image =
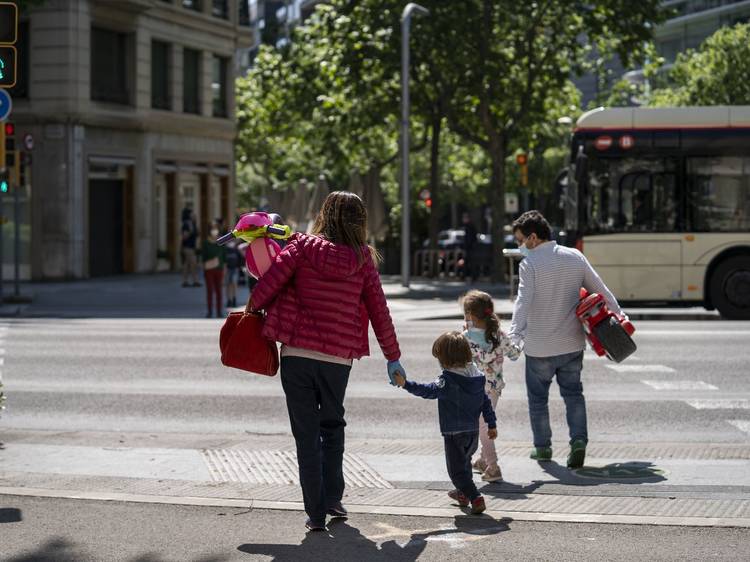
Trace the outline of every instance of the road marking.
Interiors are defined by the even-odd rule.
[[[701,336],[699,337],[709,336],[713,337],[718,336],[726,337],[739,336],[745,337],[750,336],[750,330],[638,330],[636,333],[636,337],[645,336],[661,336],[665,337],[682,336]]]
[[[707,399],[705,400],[689,400],[685,402],[695,409],[702,410],[733,409],[750,409],[750,399]]]
[[[734,426],[738,429],[746,433],[750,434],[750,420],[727,420],[730,424]]]
[[[676,371],[672,368],[664,365],[621,365],[617,364],[611,365],[607,364],[606,367],[620,373],[637,373],[652,372],[671,373]]]
[[[682,380],[670,381],[642,380],[641,382],[657,390],[718,390],[717,386],[701,381]]]

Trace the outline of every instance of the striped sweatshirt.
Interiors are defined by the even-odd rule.
[[[519,265],[519,287],[509,334],[510,339],[515,345],[522,346],[526,354],[533,357],[547,357],[582,351],[585,347],[585,336],[581,325],[575,314],[581,286],[592,293],[596,292],[603,296],[610,311],[623,315],[615,298],[583,254],[577,250],[558,245],[554,240],[538,245]]]

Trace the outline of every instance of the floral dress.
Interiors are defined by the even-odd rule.
[[[497,333],[499,344],[493,350],[492,343],[487,341],[483,330],[467,330],[463,333],[468,341],[472,352],[473,361],[486,378],[486,390],[491,398],[500,396],[505,385],[503,374],[503,363],[505,355],[512,360],[518,359],[521,351],[513,344],[505,333],[501,332]]]

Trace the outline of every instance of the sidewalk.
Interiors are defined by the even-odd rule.
[[[52,434],[28,431],[0,431],[0,438],[6,441],[0,482],[0,494],[168,504],[302,510],[292,438],[287,436],[128,435],[126,444],[111,441],[120,436],[108,434]],[[487,500],[489,516],[524,521],[590,522],[632,524],[734,527],[750,527],[750,445],[712,444],[691,444],[648,446],[603,443],[590,446],[586,467],[573,472],[564,467],[565,445],[555,443],[555,461],[540,465],[528,459],[528,444],[506,443],[499,450],[506,482],[487,485],[474,476]],[[352,513],[450,517],[461,513],[445,495],[452,488],[446,474],[440,441],[382,440],[349,440],[344,465],[347,490],[344,502]]]
[[[182,288],[180,275],[171,273],[144,275],[130,275],[96,279],[65,282],[24,284],[21,293],[32,298],[31,304],[6,304],[0,307],[0,316],[55,317],[166,318],[201,318],[206,310],[204,288]],[[457,302],[458,298],[468,290],[474,288],[488,292],[495,298],[496,310],[503,319],[511,319],[514,304],[509,299],[508,286],[503,284],[481,283],[469,284],[458,281],[430,280],[415,279],[408,288],[401,286],[400,278],[393,276],[383,276],[383,288],[396,318],[403,320],[453,320],[462,318]],[[720,320],[717,311],[708,311],[700,307],[626,307],[625,310],[633,320]],[[238,292],[238,303],[241,307],[248,297],[247,286],[240,286]]]

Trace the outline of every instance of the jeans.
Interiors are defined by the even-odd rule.
[[[477,432],[466,432],[456,434],[444,435],[444,443],[446,463],[449,476],[455,488],[464,494],[469,500],[473,500],[480,495],[473,481],[471,458],[477,449],[479,437]]]
[[[292,431],[296,444],[300,483],[302,488],[305,511],[313,523],[321,524],[325,522],[327,509],[342,500],[344,488],[343,463],[344,446],[345,410],[343,404],[351,366],[292,356],[286,356],[281,358],[281,380],[286,400]]]
[[[526,357],[526,382],[530,419],[535,447],[551,447],[551,434],[548,405],[549,390],[553,377],[557,376],[557,382],[565,405],[570,441],[582,440],[585,444],[588,440],[586,408],[581,379],[581,373],[583,361],[583,351],[548,357]]]

